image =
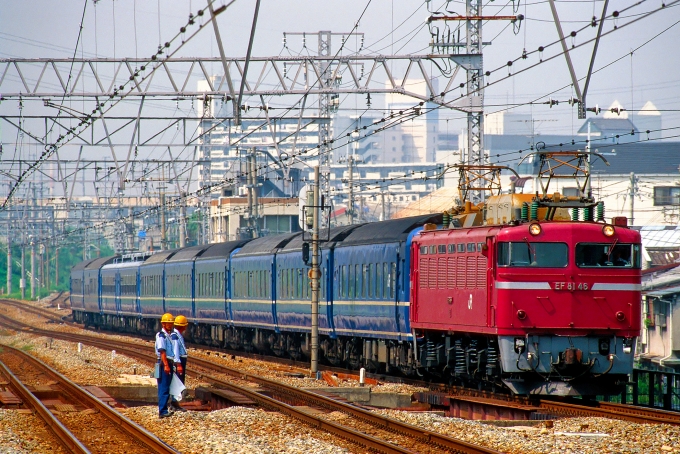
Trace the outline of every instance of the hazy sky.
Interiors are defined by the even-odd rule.
[[[0,58],[70,57],[74,55],[89,57],[148,57],[186,23],[189,13],[205,7],[206,3],[197,1],[150,0],[26,1],[7,0],[0,3]],[[533,113],[537,133],[573,135],[583,122],[577,119],[575,109],[565,102],[573,95],[569,73],[562,55],[524,72],[519,71],[539,63],[538,46],[548,46],[542,56],[544,60],[563,50],[553,43],[558,39],[548,2],[544,0],[514,1],[485,1],[484,15],[522,14],[526,17],[518,31],[507,21],[489,21],[484,24],[482,41],[493,43],[484,49],[484,68],[492,72],[485,95],[486,113],[506,109],[512,112]],[[680,39],[680,9],[677,2],[646,18],[642,16],[661,7],[661,0],[641,1],[609,1],[608,12],[621,11],[618,18],[606,21],[604,32],[619,28],[602,39],[594,66],[598,72],[592,76],[587,105],[606,108],[616,99],[627,109],[637,109],[650,100],[662,111],[664,128],[680,128],[680,53],[676,50]],[[429,2],[382,0],[262,0],[254,42],[253,56],[295,55],[306,52],[299,36],[288,37],[288,49],[282,45],[283,32],[350,31],[359,20],[357,31],[365,33],[364,54],[429,54],[430,32],[427,25],[428,9],[459,14],[465,14],[464,1]],[[227,57],[245,56],[252,23],[255,1],[236,0],[218,19]],[[565,34],[587,27],[574,38],[567,38],[568,46],[578,46],[594,36],[596,30],[588,25],[592,17],[601,15],[603,1],[556,1]],[[179,52],[184,56],[219,56],[212,27],[206,27]],[[593,44],[574,49],[572,56],[577,77],[585,77]],[[448,129],[459,132],[464,125],[464,113],[442,109],[440,115]],[[365,109],[364,95],[344,99],[343,107]],[[17,114],[17,101],[9,100],[0,104],[0,114]],[[530,54],[527,59],[515,63],[510,69],[514,76],[508,78],[507,61],[519,57],[525,48]],[[553,108],[543,104],[527,105],[529,101],[546,102],[549,96],[562,102]],[[24,107],[35,113],[42,112],[42,101],[33,101]],[[344,53],[356,52],[359,40],[350,40]],[[3,125],[3,142],[13,141],[12,133]],[[679,135],[680,129],[666,129],[664,137]],[[168,110],[177,107],[152,103],[152,107]],[[310,38],[307,44],[314,53],[317,43]],[[19,81],[10,77],[1,88],[7,92],[8,83]],[[374,109],[383,108],[379,100],[374,100]],[[83,23],[82,37],[77,41],[82,17]],[[214,7],[229,3],[217,0]],[[624,25],[640,17],[636,24]],[[190,105],[178,106],[188,111]]]

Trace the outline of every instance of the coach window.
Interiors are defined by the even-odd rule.
[[[568,260],[568,248],[566,243],[533,242],[524,241],[520,242],[503,242],[498,245],[498,266],[523,267],[562,268],[567,266]]]
[[[358,298],[357,299],[361,297],[361,281],[360,283],[361,277],[361,269],[359,264],[355,264],[355,283],[354,281],[355,289],[355,298]]]
[[[392,262],[394,263],[391,263],[390,278],[390,299],[393,300],[395,296],[396,279],[397,271],[396,267],[396,263]]]
[[[368,270],[369,272],[368,264],[363,264],[362,267],[362,298],[366,298],[370,295],[368,295],[369,275]]]
[[[454,244],[449,244],[448,247],[448,253],[455,253],[456,251],[456,245]]]
[[[383,262],[383,299],[387,299],[389,294],[390,285],[389,280],[389,265],[387,262]]]
[[[369,264],[369,272],[370,276],[369,283],[369,297],[373,299],[376,297],[376,267],[374,263],[370,263],[372,264]]]
[[[465,244],[463,243],[459,243],[461,244],[457,244],[457,252],[460,253],[464,253],[465,251]]]
[[[376,298],[381,300],[382,296],[383,278],[382,267],[381,263],[377,263],[376,266],[376,275],[375,284]]]
[[[619,244],[615,243],[580,243],[576,245],[575,255],[577,267],[604,267],[627,268],[633,268],[637,269],[641,268],[641,260],[640,245],[636,244]]]

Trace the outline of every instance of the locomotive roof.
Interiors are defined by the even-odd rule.
[[[118,257],[120,256],[117,255],[113,255],[115,256],[112,256],[100,258],[95,259],[89,262],[89,263],[83,268],[87,270],[92,269],[98,269],[102,267],[104,265],[111,263]]]
[[[320,241],[321,248],[332,242],[342,241],[354,230],[364,224],[357,224],[355,225],[348,225],[330,228],[330,234],[320,233],[319,237],[324,241]],[[286,251],[301,250],[303,242],[307,242],[311,240],[311,235],[300,235],[291,240],[282,249]],[[307,241],[303,241],[303,236],[304,238]],[[329,237],[328,241],[324,240]]]
[[[427,223],[442,224],[442,213],[436,213],[392,220],[364,224],[354,230],[341,242],[341,246],[345,246],[381,242],[393,242],[402,241],[406,239],[412,230]]]
[[[183,248],[178,250],[170,257],[168,257],[167,261],[170,262],[188,260],[190,260],[200,255],[203,251],[210,246],[204,245],[199,245]]]
[[[290,234],[286,234],[267,236],[255,239],[252,240],[243,246],[238,255],[271,253],[283,247],[287,244],[294,238],[297,236],[302,236],[300,232]]]
[[[232,241],[220,243],[216,243],[209,246],[197,259],[197,260],[222,257],[226,259],[232,251],[246,244],[250,240],[240,240],[236,241]]]
[[[145,264],[156,263],[161,263],[172,256],[173,255],[179,251],[176,248],[175,250],[165,251],[161,251],[156,253],[150,257],[144,262]]]

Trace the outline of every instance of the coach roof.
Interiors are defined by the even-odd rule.
[[[414,229],[428,223],[442,224],[442,214],[438,213],[385,221],[365,224],[352,231],[338,246],[345,246],[363,244],[396,242],[405,240]]]
[[[239,240],[233,241],[212,244],[196,259],[199,260],[219,258],[226,258],[236,249],[246,244],[249,240]]]
[[[210,246],[206,245],[201,245],[197,246],[193,246],[184,248],[178,250],[170,257],[166,260],[169,262],[188,260],[190,260],[200,255]]]
[[[323,230],[319,233],[320,245],[322,248],[326,247],[331,243],[344,240],[349,234],[363,224],[357,224],[353,225],[348,225],[330,228],[330,234]],[[281,249],[288,251],[301,250],[303,242],[307,242],[311,243],[311,233],[306,233],[294,238]]]
[[[300,232],[296,233],[267,236],[255,239],[246,244],[242,248],[237,254],[237,256],[246,255],[255,255],[272,253],[279,249],[284,247],[290,241],[297,236],[301,236]]]
[[[179,251],[175,249],[176,250],[165,251],[161,251],[156,253],[147,259],[144,263],[144,265],[150,264],[153,263],[161,263]]]
[[[94,259],[83,268],[88,270],[93,269],[98,269],[102,267],[104,265],[111,263],[119,256],[115,255],[116,256],[112,256]]]

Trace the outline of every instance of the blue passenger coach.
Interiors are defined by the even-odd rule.
[[[188,317],[192,325],[186,336],[191,341],[237,349],[267,351],[296,358],[310,355],[311,307],[310,266],[302,261],[302,247],[305,240],[300,232],[147,254],[131,263],[117,257],[102,258],[73,267],[71,276],[72,300],[75,320],[94,326],[111,327],[150,335],[156,330],[160,316],[165,312]],[[332,364],[365,365],[373,368],[400,367],[406,371],[413,368],[414,339],[409,322],[410,242],[424,224],[441,222],[442,215],[427,215],[378,223],[334,227],[320,241],[319,347],[325,360]]]
[[[157,320],[165,312],[165,261],[173,256],[177,251],[173,250],[171,251],[160,251],[148,258],[140,268],[140,316],[143,318]]]
[[[166,259],[164,276],[165,286],[165,301],[164,312],[169,312],[175,316],[179,315],[183,315],[189,318],[194,318],[194,273],[195,259],[209,246],[194,246],[177,250],[175,254]]]
[[[70,278],[70,283],[69,287],[70,291],[71,306],[73,311],[82,311],[84,307],[84,301],[83,301],[85,289],[84,288],[85,284],[84,271],[87,265],[92,262],[93,258],[82,262],[74,266],[71,271]]]

